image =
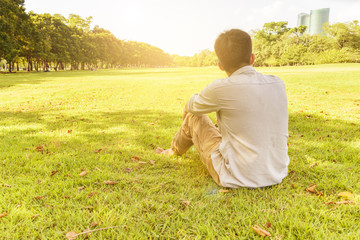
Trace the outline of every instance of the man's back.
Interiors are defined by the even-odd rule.
[[[216,111],[222,140],[219,146],[211,156],[214,167],[218,174],[222,185],[228,187],[261,187],[279,183],[287,174],[287,167],[289,163],[287,152],[288,124],[288,113],[285,86],[281,79],[274,76],[264,75],[255,71],[253,67],[247,66],[236,71],[229,78],[216,80],[205,88],[200,95],[193,97],[189,103],[189,112],[196,114],[205,113]]]

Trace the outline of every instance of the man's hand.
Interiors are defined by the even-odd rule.
[[[170,155],[174,155],[174,151],[170,148],[171,149],[167,149],[165,150],[159,147],[156,147],[158,148],[154,151],[158,154]]]

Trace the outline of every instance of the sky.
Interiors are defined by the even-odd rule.
[[[99,0],[63,0],[59,1],[47,0],[25,0],[25,7],[27,12],[61,14],[66,17],[70,14],[77,14],[84,18],[93,16],[93,26],[98,25],[103,28],[109,30],[119,39],[144,42],[160,48],[170,54],[176,54],[184,56],[191,56],[205,49],[213,50],[214,41],[221,32],[234,28],[239,28],[246,31],[261,29],[264,23],[275,21],[287,21],[289,27],[296,27],[298,13],[308,13],[312,10],[322,8],[330,8],[330,15],[329,20],[330,24],[338,22],[347,22],[360,19],[360,0],[238,0]]]

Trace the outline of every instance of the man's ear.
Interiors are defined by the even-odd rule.
[[[250,60],[250,65],[254,65],[253,64],[255,60],[255,56],[252,52]]]
[[[220,62],[219,60],[218,65],[218,67],[223,71],[225,71],[223,67]]]

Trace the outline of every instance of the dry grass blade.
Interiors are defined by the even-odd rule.
[[[324,204],[331,205],[333,204],[334,205],[350,204],[355,202],[353,201],[352,201],[348,200],[348,201],[332,202],[333,201],[329,202],[324,202]]]
[[[102,228],[91,230],[88,229],[81,233],[76,233],[78,232],[72,231],[67,233],[66,236],[69,239],[75,239],[80,235],[86,234],[86,235],[96,231],[105,230],[109,229],[116,228],[116,226],[114,226],[110,227]]]
[[[8,215],[9,214],[5,212],[1,214],[0,213],[0,218],[4,217]]]

